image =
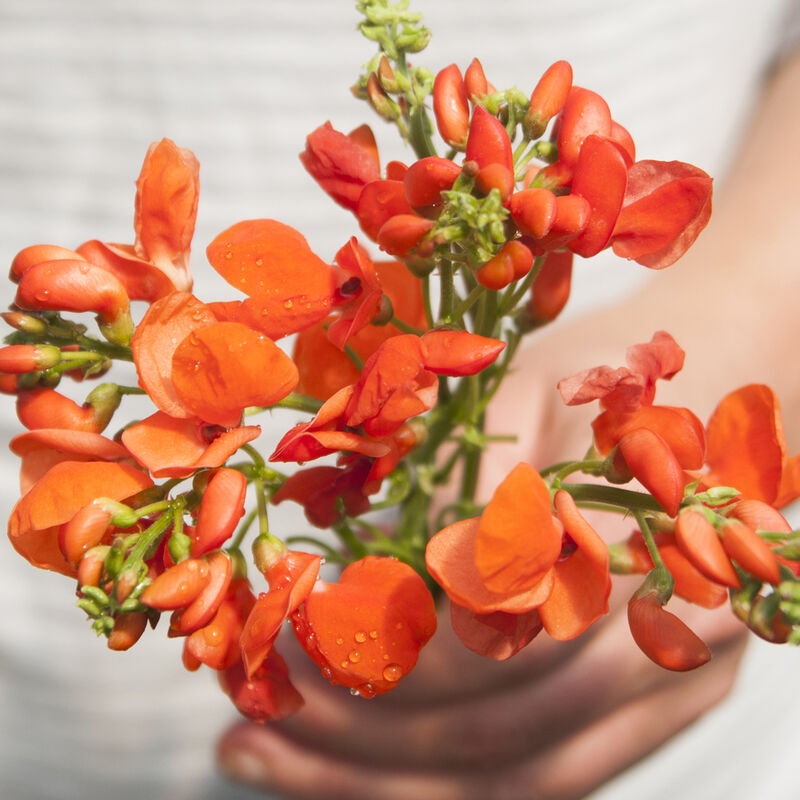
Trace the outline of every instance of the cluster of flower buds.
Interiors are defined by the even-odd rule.
[[[542,630],[558,641],[576,638],[607,613],[612,572],[648,573],[628,607],[632,634],[647,656],[669,669],[691,669],[709,658],[708,648],[664,607],[672,592],[711,608],[730,595],[736,615],[770,641],[800,641],[799,540],[776,509],[800,495],[800,461],[787,457],[777,400],[766,386],[749,385],[725,397],[706,427],[689,409],[654,405],[655,383],[680,371],[685,354],[666,332],[628,350],[626,368],[593,368],[560,382],[567,404],[600,401],[590,455],[540,472],[523,462],[502,479],[485,508],[475,498],[481,455],[494,438],[484,430],[487,406],[502,383],[524,332],[556,317],[569,296],[573,254],[589,257],[606,248],[657,270],[675,261],[698,236],[710,214],[711,180],[700,169],[677,162],[635,161],[634,144],[598,94],[572,85],[572,70],[563,60],[548,68],[529,97],[516,90],[496,91],[475,58],[463,75],[455,64],[434,75],[405,61],[425,46],[429,33],[403,3],[362,0],[363,32],[381,46],[355,90],[414,145],[418,161],[381,166],[373,133],[366,125],[345,136],[327,123],[309,135],[301,160],[327,194],[354,213],[365,235],[396,259],[376,263],[354,236],[327,263],[295,229],[269,218],[236,222],[207,247],[208,262],[240,295],[206,303],[192,294],[189,254],[198,202],[198,162],[192,153],[165,139],[150,146],[136,185],[133,245],[90,240],[73,249],[44,243],[23,249],[11,264],[16,297],[4,319],[15,329],[0,352],[0,389],[14,395],[24,431],[10,445],[21,460],[21,498],[10,515],[8,534],[13,547],[30,563],[77,579],[78,604],[113,650],[127,650],[168,611],[168,636],[183,638],[183,663],[189,671],[206,664],[243,714],[258,721],[283,718],[303,703],[274,644],[285,621],[328,680],[366,698],[390,691],[411,669],[436,628],[435,591],[450,596],[452,628],[469,649],[498,660],[513,656]],[[334,530],[339,547],[305,534],[281,540],[269,527],[269,505],[290,501],[302,506],[311,525]],[[580,512],[582,503],[634,514],[639,528],[628,540],[608,548]],[[281,407],[309,415],[303,422],[286,425],[267,462],[253,444],[262,432],[244,416]],[[62,374],[81,380],[107,374],[117,361],[133,362],[138,385],[100,384],[80,403],[59,391]],[[144,419],[126,419],[111,437],[103,435],[131,394],[147,395],[154,408]],[[458,471],[461,491],[430,536],[432,498]],[[344,567],[336,583],[318,579],[323,556],[294,549],[300,541]],[[264,592],[249,579],[242,543],[257,520],[253,554]],[[434,120],[450,154],[437,156],[425,99],[432,93]],[[398,513],[392,531],[368,519],[369,511],[390,508]],[[336,460],[282,474],[273,464],[302,465],[327,456]],[[605,479],[604,485],[567,482],[580,470]],[[94,312],[100,335],[69,315]],[[291,357],[276,341],[296,334]],[[635,478],[645,491],[620,488]]]

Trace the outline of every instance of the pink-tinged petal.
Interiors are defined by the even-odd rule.
[[[626,360],[632,371],[642,376],[645,382],[645,397],[644,402],[651,403],[655,390],[655,382],[659,379],[670,380],[683,367],[685,358],[685,351],[681,348],[670,334],[664,331],[657,331],[653,336],[650,342],[629,346],[626,351]]]
[[[162,412],[157,412],[146,419],[126,429],[122,435],[122,441],[134,457],[156,477],[187,477],[198,469],[219,467],[244,444],[260,436],[261,429],[257,426],[240,427],[218,433],[195,418],[174,418]]]
[[[606,400],[613,394],[613,406],[616,411],[631,411],[640,407],[644,388],[642,378],[625,367],[615,368],[601,366],[579,372],[559,381],[558,389],[565,404],[570,406],[588,403],[597,399]]]
[[[494,660],[505,660],[514,655],[533,640],[543,628],[539,613],[535,610],[520,614],[497,611],[486,614],[478,614],[451,601],[451,623],[454,631],[462,643],[471,651]]]
[[[709,221],[712,203],[712,179],[699,168],[680,162],[641,161],[633,165],[629,171],[625,200],[614,230],[612,239],[614,252],[621,257],[632,259],[649,268],[661,269],[675,262],[692,244]]]

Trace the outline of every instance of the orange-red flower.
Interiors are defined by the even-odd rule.
[[[198,469],[219,467],[244,444],[260,436],[261,429],[257,426],[243,426],[225,430],[206,425],[195,417],[177,418],[160,411],[127,428],[122,434],[122,441],[131,455],[155,477],[187,477]]]
[[[168,138],[150,145],[137,181],[134,221],[136,239],[133,245],[119,244],[90,240],[79,246],[78,251],[85,259],[111,273],[122,283],[131,298],[151,302],[173,291],[190,291],[192,287],[189,259],[191,241],[194,231],[199,193],[199,163],[190,150],[179,147]]]
[[[380,178],[379,160],[374,137],[368,125],[363,125],[346,135],[334,129],[329,121],[307,136],[305,151],[299,155],[303,165],[325,191],[340,205],[355,211],[361,191],[365,185]]]
[[[337,584],[318,581],[305,601],[292,615],[295,632],[299,642],[332,683],[350,687],[366,697],[389,692],[415,665],[420,651],[436,630],[436,615],[433,599],[422,579],[411,567],[392,558],[367,557],[351,564],[342,573]]]
[[[574,639],[607,611],[610,582],[607,548],[580,514],[570,496],[564,491],[556,493],[556,517],[552,514],[548,489],[535,469],[524,463],[514,468],[499,486],[480,518],[457,522],[438,532],[428,543],[425,562],[434,579],[444,588],[451,600],[454,629],[468,648],[494,658],[508,658],[530,641],[543,626],[556,639]]]
[[[324,401],[340,389],[358,381],[360,373],[348,356],[330,342],[322,322],[299,333],[295,341],[293,359],[297,365],[300,378],[295,391]],[[426,324],[420,280],[416,277],[399,261],[374,263],[382,293],[391,301],[395,316],[413,328],[424,328]],[[402,333],[395,325],[366,325],[348,339],[350,345],[362,361],[366,361],[386,339]]]
[[[677,513],[685,485],[691,480],[683,471],[700,469],[705,459],[705,435],[703,426],[694,414],[687,409],[652,405],[656,381],[660,378],[669,379],[683,366],[684,352],[666,332],[657,332],[649,343],[630,347],[626,353],[629,366],[616,369],[603,366],[584,371],[561,381],[558,386],[563,399],[570,406],[598,399],[605,410],[592,423],[597,450],[605,456],[613,453],[615,446],[614,465],[621,476],[627,471],[642,483],[671,515]]]
[[[218,322],[209,307],[188,294],[176,292],[153,303],[138,326],[132,341],[132,350],[140,383],[158,408],[173,417],[184,418],[195,416],[205,421],[228,427],[237,426],[244,408],[250,405],[272,405],[292,391],[298,380],[296,368],[289,358],[265,335],[238,322]]]
[[[98,497],[108,497],[115,500],[124,500],[151,486],[152,482],[146,474],[136,468],[116,463],[98,462],[62,461],[51,468],[16,504],[9,518],[8,534],[12,544],[18,552],[35,566],[60,572],[73,577],[77,573],[66,560],[59,547],[58,538],[59,527],[70,520],[78,511]]]

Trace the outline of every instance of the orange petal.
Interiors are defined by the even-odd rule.
[[[172,610],[182,608],[189,605],[195,598],[199,596],[209,581],[209,568],[206,559],[195,559],[189,558],[169,568],[159,575],[146,587],[141,596],[141,602],[159,610]]]
[[[151,486],[152,482],[145,473],[132,467],[114,463],[63,461],[52,467],[15,506],[9,519],[8,534],[14,548],[35,566],[60,572],[73,577],[75,571],[61,553],[58,543],[58,527],[69,521],[78,510],[98,497],[108,497],[115,500],[124,500]]]
[[[475,375],[493,362],[505,348],[505,343],[499,340],[470,333],[466,331],[442,330],[434,330],[424,334],[421,339],[424,364],[426,368],[439,375],[454,376]]]
[[[752,384],[728,394],[720,403],[712,415],[707,427],[708,445],[707,463],[710,469],[710,477],[717,483],[734,487],[747,497],[772,503],[778,495],[786,452],[779,401],[769,386]]]
[[[302,235],[294,229],[273,220],[253,220],[238,223],[217,236],[207,249],[208,258],[213,267],[233,286],[251,297],[251,312],[264,322],[260,329],[272,336],[266,326],[282,335],[302,330],[320,321],[329,314],[336,293],[335,276],[332,268],[313,253]]]
[[[498,611],[486,614],[478,614],[451,601],[451,623],[454,631],[462,643],[473,652],[497,660],[506,660],[521,650],[542,630],[542,623],[536,610],[520,614]]]
[[[702,512],[692,509],[686,509],[678,515],[675,530],[675,539],[682,552],[701,572],[714,582],[736,588],[740,587],[741,583],[730,561],[715,529]]]
[[[234,469],[222,468],[214,472],[209,480],[201,500],[191,546],[191,556],[196,557],[219,548],[233,533],[239,520],[244,514],[244,507],[247,484],[247,479],[243,473]]]
[[[231,583],[233,570],[230,556],[221,550],[209,554],[205,560],[208,568],[208,574],[204,584],[196,597],[173,614],[170,625],[170,635],[186,635],[203,627],[211,621],[220,607]],[[160,579],[167,573],[162,573]]]
[[[65,460],[78,461],[122,461],[131,457],[128,451],[118,443],[96,433],[58,429],[39,429],[15,436],[9,444],[10,449],[22,458],[20,477],[21,490],[23,494],[55,464]]]
[[[480,520],[473,518],[451,524],[434,535],[428,543],[426,551],[426,565],[433,578],[445,591],[454,603],[480,616],[499,611],[515,614],[523,614],[540,606],[551,592],[554,578],[552,570],[546,571],[539,582],[530,589],[522,592],[505,594],[491,591],[485,585],[475,563],[475,542]]]
[[[737,519],[728,519],[721,528],[720,535],[725,553],[745,570],[760,580],[774,585],[780,583],[780,573],[778,561],[767,543],[747,525]]]
[[[680,465],[666,442],[657,434],[646,428],[638,428],[623,435],[619,442],[619,451],[631,472],[653,496],[671,517],[677,514],[684,493],[685,477]]]
[[[655,594],[648,593],[641,596],[634,595],[628,606],[628,617],[630,629],[634,639],[645,655],[660,666],[675,671],[687,671],[700,666],[710,660],[711,654],[706,644],[677,617],[664,609]]]
[[[207,421],[229,427],[238,424],[244,409],[249,406],[270,406],[290,393],[297,384],[298,374],[293,362],[267,337],[239,323],[222,322],[194,331],[179,344],[172,359],[172,381],[179,400],[190,412]]]
[[[137,183],[134,223],[136,234],[135,249],[164,271],[178,291],[189,291],[192,285],[188,262],[190,245],[194,230],[199,196],[199,163],[190,150],[177,147],[173,141],[163,138],[148,149]]]
[[[548,488],[537,471],[527,463],[520,463],[510,472],[497,489],[481,516],[475,543],[475,562],[478,572],[489,590],[504,595],[518,594],[535,587],[557,560],[561,550],[562,536],[561,526],[552,516]]]
[[[177,292],[161,299],[152,304],[137,327],[131,342],[131,347],[140,385],[159,409],[174,417],[186,418],[192,415],[178,397],[172,382],[172,363],[173,355],[179,344],[193,331],[216,323],[216,319],[210,309],[190,294]]]
[[[300,643],[331,681],[353,688],[365,696],[388,692],[415,666],[419,651],[436,630],[436,616],[433,598],[419,575],[409,566],[391,558],[368,557],[351,564],[343,571],[337,584],[318,583],[294,617],[295,632]]]
[[[156,477],[187,477],[198,469],[219,467],[244,444],[257,438],[262,430],[257,426],[238,427],[220,433],[212,438],[206,436],[207,428],[197,418],[178,419],[162,412],[157,412],[144,420],[126,429],[122,435],[123,442],[133,456]]]
[[[271,650],[275,639],[283,623],[305,600],[313,588],[318,576],[321,560],[319,556],[289,550],[284,557],[270,572],[270,592],[260,594],[245,623],[240,640],[243,658],[248,676],[252,675],[259,669]]]

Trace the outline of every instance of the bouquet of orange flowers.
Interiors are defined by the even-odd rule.
[[[800,642],[800,541],[777,509],[800,495],[800,460],[787,457],[777,398],[766,385],[748,385],[723,398],[706,426],[690,409],[655,404],[656,381],[671,378],[683,367],[684,351],[666,331],[627,349],[625,367],[595,366],[559,382],[565,404],[600,403],[587,453],[541,470],[522,462],[501,479],[486,506],[475,499],[482,454],[497,437],[485,430],[486,413],[524,338],[557,317],[569,297],[573,256],[589,258],[607,248],[652,270],[670,266],[690,247],[711,217],[712,179],[696,166],[674,161],[636,160],[634,141],[597,92],[573,85],[572,67],[562,60],[547,68],[530,94],[493,87],[476,58],[463,71],[453,63],[435,74],[407,60],[424,49],[431,35],[404,3],[359,0],[360,30],[379,47],[352,90],[409,142],[416,160],[381,165],[374,136],[366,124],[345,135],[326,122],[310,134],[300,159],[331,199],[353,212],[364,235],[392,259],[377,262],[354,236],[328,262],[313,252],[300,232],[272,219],[236,222],[207,245],[208,262],[239,294],[206,303],[193,295],[189,255],[198,202],[198,160],[167,138],[150,146],[137,182],[132,245],[90,240],[73,249],[41,243],[18,252],[10,268],[17,294],[5,320],[15,329],[0,352],[0,386],[15,398],[25,431],[10,443],[22,460],[22,496],[8,520],[11,544],[31,564],[77,579],[78,605],[114,651],[128,649],[168,611],[168,636],[182,637],[186,669],[212,668],[240,712],[257,721],[283,718],[303,704],[273,643],[286,619],[326,679],[366,698],[390,691],[410,672],[437,626],[436,596],[448,595],[452,628],[468,649],[493,659],[509,659],[543,631],[556,640],[575,639],[607,613],[612,573],[645,575],[627,608],[631,634],[646,656],[669,670],[693,670],[711,658],[706,644],[665,606],[673,593],[710,609],[729,601],[742,623],[770,642]],[[337,539],[283,535],[269,527],[269,506],[286,501],[299,503],[313,528],[330,529]],[[57,391],[64,375],[80,381],[111,375],[115,361],[134,362],[138,386],[103,381],[79,404]],[[585,507],[633,516],[637,531],[609,547],[580,512]],[[303,411],[309,418],[258,450],[257,415],[267,409]],[[131,394],[146,395],[155,408],[145,419],[116,421],[113,438],[102,435]],[[324,559],[344,567],[335,584],[318,579]],[[457,481],[457,492],[444,509],[433,504],[439,488]],[[69,315],[95,313],[97,334]],[[374,515],[387,508],[395,514],[390,531]],[[294,335],[291,357],[275,341]]]

